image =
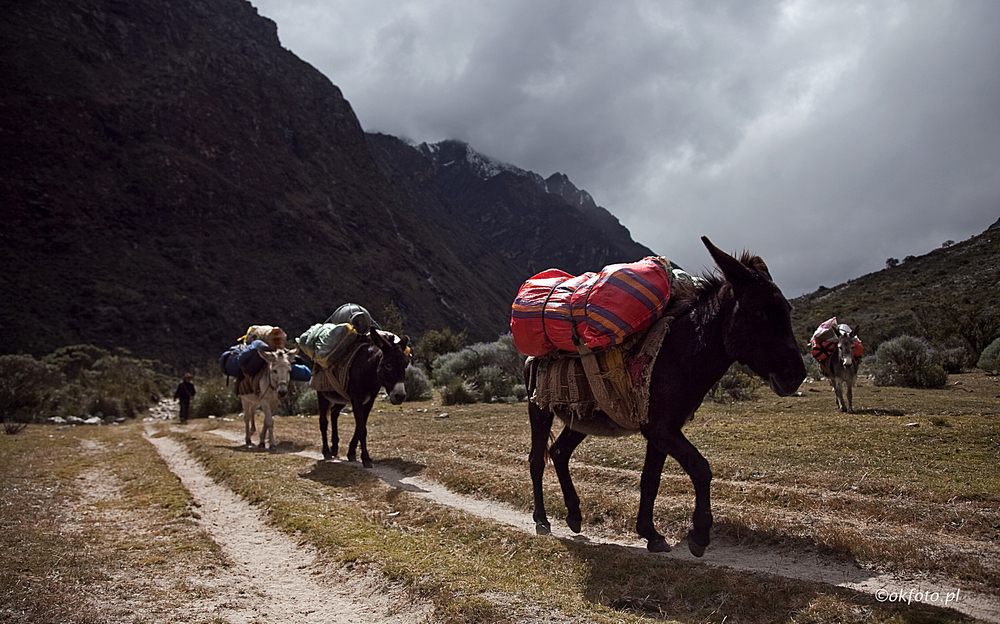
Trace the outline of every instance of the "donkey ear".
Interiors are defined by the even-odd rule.
[[[378,332],[374,327],[370,327],[369,335],[374,345],[381,349],[385,349],[388,345],[386,341]]]
[[[707,237],[702,236],[702,240],[716,264],[722,272],[725,277],[734,287],[738,288],[752,281],[751,271],[735,258],[715,247]]]

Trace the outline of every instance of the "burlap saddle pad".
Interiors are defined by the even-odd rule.
[[[547,408],[566,418],[589,418],[595,409],[603,411],[620,426],[629,430],[638,430],[648,421],[649,385],[653,364],[673,319],[665,316],[648,329],[633,336],[617,347],[594,352],[568,353],[532,358],[528,389],[530,400],[543,409]]]

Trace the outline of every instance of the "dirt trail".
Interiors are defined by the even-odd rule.
[[[233,615],[237,621],[260,621],[302,624],[315,623],[416,624],[430,621],[432,605],[415,602],[405,592],[389,590],[370,574],[345,574],[335,582],[329,582],[330,569],[317,562],[316,551],[268,525],[260,512],[227,488],[215,483],[182,445],[166,437],[154,437],[155,429],[148,426],[146,436],[191,494],[199,510],[201,525],[237,568],[236,575],[245,579],[246,592],[260,596],[255,605]]]
[[[878,600],[921,602],[935,606],[952,608],[964,614],[990,622],[1000,623],[1000,597],[973,593],[962,590],[955,584],[940,580],[878,574],[848,563],[833,562],[814,555],[791,552],[760,546],[731,546],[714,543],[703,559],[695,559],[682,542],[669,553],[648,556],[666,556],[710,566],[731,568],[737,570],[767,573],[788,578],[823,583],[873,594]],[[534,533],[534,522],[529,514],[501,503],[477,499],[452,492],[440,484],[417,476],[407,476],[390,468],[376,464],[369,472],[391,485],[438,503],[511,526],[528,533]],[[647,553],[643,540],[592,538],[574,534],[559,523],[553,523],[552,534],[555,538],[599,544],[612,544]],[[217,430],[211,432],[232,442],[243,443],[242,434],[238,431]],[[305,450],[295,454],[319,461],[324,460],[319,452]],[[355,466],[362,471],[360,464],[344,461],[344,465]]]

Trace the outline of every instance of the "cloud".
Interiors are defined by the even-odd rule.
[[[769,3],[629,2],[531,0],[455,3],[431,0],[349,2],[345,1],[259,0],[254,5],[278,23],[281,43],[322,71],[343,90],[365,128],[425,142],[457,137],[486,155],[547,175],[559,170],[619,217],[642,243],[694,270],[709,261],[697,237],[705,233],[723,248],[760,252],[787,295],[793,296],[883,268],[886,257],[924,254],[948,239],[961,240],[986,228],[1000,216],[1000,21],[1000,4],[988,2],[823,2],[807,0]]]

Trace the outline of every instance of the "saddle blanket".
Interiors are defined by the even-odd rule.
[[[562,353],[530,359],[528,394],[531,401],[543,409],[549,409],[565,421],[590,418],[595,409],[605,412],[616,424],[629,431],[637,431],[648,421],[649,387],[653,364],[673,319],[666,316],[645,331],[634,334],[621,345],[600,351],[584,354]]]
[[[638,262],[608,265],[597,274],[589,272],[575,277],[558,269],[549,269],[535,275],[523,283],[512,305],[511,328],[515,345],[522,354],[529,356],[542,356],[558,350],[575,352],[581,344],[592,350],[618,346],[629,336],[647,328],[660,317],[670,297],[672,265],[666,258],[649,256]]]
[[[350,405],[351,401],[348,390],[350,366],[360,350],[368,344],[367,339],[356,342],[353,348],[348,355],[334,362],[328,367],[317,366],[313,368],[309,384],[310,388],[318,392],[330,393],[338,395],[346,403]]]

